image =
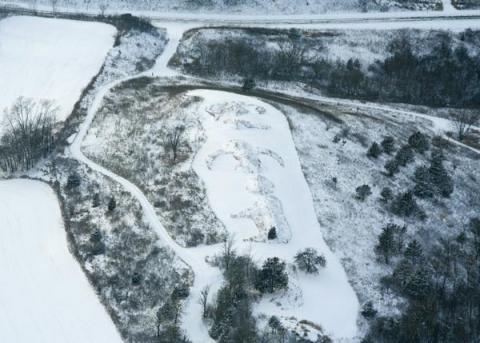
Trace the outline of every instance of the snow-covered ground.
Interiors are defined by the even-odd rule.
[[[79,342],[121,342],[121,338],[107,313],[99,301],[77,262],[68,250],[68,245],[58,202],[54,192],[45,184],[36,181],[24,180],[0,181],[0,277],[1,281],[0,292],[0,341],[21,343],[34,342],[50,343]]]
[[[100,23],[18,16],[0,20],[0,87],[2,91],[0,95],[0,112],[3,113],[3,109],[10,106],[20,96],[41,100],[52,100],[59,107],[58,120],[63,121],[71,112],[82,91],[88,84],[101,67],[109,50],[113,44],[116,31],[114,27]]]
[[[326,257],[327,267],[315,276],[290,270],[290,288],[284,293],[265,297],[256,308],[257,313],[275,314],[286,320],[292,316],[299,320],[308,320],[321,326],[327,334],[335,338],[353,338],[356,334],[356,322],[358,310],[358,301],[337,258],[331,252],[322,238],[322,231],[318,223],[312,203],[312,197],[303,175],[287,121],[283,114],[271,106],[254,98],[219,91],[197,90],[187,94],[204,98],[199,114],[207,139],[195,158],[194,168],[205,183],[212,208],[237,240],[237,248],[245,253],[249,253],[257,260],[262,261],[267,258],[277,256],[289,263],[293,263],[294,255],[301,249],[313,247]],[[266,239],[268,231],[271,227],[276,227],[278,239],[270,242]]]
[[[201,114],[208,138],[196,159],[195,168],[206,184],[211,205],[218,215],[237,236],[237,248],[242,251],[254,252],[254,257],[259,261],[274,254],[290,262],[298,249],[313,245],[327,257],[327,267],[317,276],[312,277],[289,270],[292,281],[290,291],[264,299],[255,309],[256,313],[277,314],[284,318],[293,315],[299,319],[307,319],[322,325],[326,332],[337,338],[354,336],[356,332],[356,321],[358,310],[358,302],[339,262],[323,241],[321,227],[318,223],[313,209],[311,195],[302,173],[286,121],[281,113],[270,106],[255,99],[222,92],[204,91],[192,91],[189,95],[202,97],[204,101]],[[72,157],[119,183],[138,200],[144,211],[145,218],[160,237],[195,272],[195,279],[182,321],[182,326],[194,342],[210,342],[207,329],[201,319],[201,308],[198,302],[199,293],[203,286],[221,283],[220,272],[205,263],[205,257],[214,255],[220,251],[218,246],[189,249],[180,247],[169,235],[158,219],[155,210],[141,190],[132,183],[90,160],[81,152],[81,144],[103,99],[113,87],[134,76],[113,82],[100,88],[89,110],[88,116],[71,146],[70,152]],[[171,31],[176,33],[165,49],[166,53],[158,60],[154,68],[137,76],[173,76],[177,74],[168,69],[166,64],[176,49],[180,35],[186,27],[175,25]],[[258,235],[272,224],[283,230],[282,242],[273,243],[259,242]],[[229,201],[234,193],[236,202]],[[255,220],[260,217],[266,220]]]
[[[327,333],[336,338],[350,338],[356,335],[356,322],[358,311],[358,301],[339,262],[323,241],[320,228],[316,219],[310,194],[302,173],[285,117],[271,106],[253,99],[220,92],[193,92],[189,95],[197,95],[206,98],[206,109],[215,104],[220,107],[227,102],[235,106],[240,99],[247,108],[266,112],[265,116],[257,115],[244,122],[240,119],[239,125],[265,127],[265,130],[251,129],[252,156],[245,156],[246,150],[236,151],[230,141],[239,139],[243,131],[231,126],[235,118],[228,119],[230,112],[225,112],[227,123],[209,121],[209,113],[203,112],[209,138],[224,130],[223,143],[234,149],[230,153],[242,155],[247,168],[249,159],[257,160],[263,167],[262,172],[253,170],[253,175],[248,175],[227,165],[229,169],[222,171],[228,178],[224,179],[223,186],[230,186],[239,181],[238,199],[244,201],[239,204],[227,202],[229,208],[218,207],[228,193],[219,194],[213,183],[218,182],[218,175],[208,168],[212,155],[218,151],[218,147],[207,142],[196,158],[197,172],[204,171],[204,179],[212,206],[220,218],[226,222],[232,232],[240,230],[239,223],[249,223],[246,219],[235,219],[228,217],[255,205],[257,199],[264,202],[255,215],[264,216],[272,221],[264,225],[283,225],[286,240],[277,244],[256,243],[241,240],[250,237],[239,235],[238,248],[245,252],[254,245],[255,257],[260,261],[275,254],[291,263],[294,255],[299,249],[312,246],[318,249],[327,258],[327,267],[317,276],[312,277],[290,271],[292,283],[289,291],[266,299],[258,306],[256,313],[277,314],[284,318],[295,316],[298,320],[305,319],[321,325]],[[210,341],[205,325],[201,322],[201,307],[198,301],[201,289],[207,285],[218,285],[221,279],[219,270],[205,263],[205,257],[217,254],[221,248],[217,246],[202,247],[191,249],[183,248],[174,242],[158,219],[154,208],[140,189],[130,182],[88,159],[81,151],[81,144],[105,95],[121,81],[117,81],[103,87],[97,94],[87,117],[69,151],[74,158],[118,182],[140,202],[147,220],[161,238],[184,261],[191,267],[195,275],[195,281],[182,318],[183,327],[194,342],[206,342]],[[154,68],[137,76],[173,76],[165,65],[176,49],[179,35],[186,27],[175,27],[167,29],[176,33],[167,45],[165,55],[160,58]],[[273,156],[273,160],[255,155],[260,149]],[[253,180],[258,180],[262,189],[255,190],[255,184],[249,184]],[[258,226],[256,231],[260,233],[262,227]]]

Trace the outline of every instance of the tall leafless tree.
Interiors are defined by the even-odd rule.
[[[164,151],[169,154],[171,159],[174,164],[177,160],[179,152],[186,143],[184,136],[185,136],[186,129],[184,125],[177,125],[170,128],[165,129],[163,135],[163,143]]]
[[[38,0],[30,0],[29,3],[31,10],[35,12],[37,11],[37,4]]]
[[[50,3],[52,8],[52,12],[55,14],[57,10],[58,0],[50,0]]]
[[[205,286],[201,291],[200,293],[200,297],[199,302],[202,307],[202,314],[203,318],[207,318],[208,312],[208,298],[210,290],[210,288],[209,286]]]
[[[476,111],[463,109],[458,109],[452,116],[453,121],[455,125],[457,132],[457,136],[460,141],[463,141],[466,136],[471,131],[472,127],[479,123],[480,119],[480,112]]]
[[[100,15],[103,17],[104,17],[106,12],[108,8],[108,3],[105,1],[99,4]]]
[[[20,97],[10,108],[5,110],[0,147],[0,166],[3,170],[13,172],[19,170],[26,170],[31,168],[40,159],[47,156],[52,150],[54,145],[54,139],[55,115],[57,110],[53,103],[48,101],[37,103],[30,99]]]

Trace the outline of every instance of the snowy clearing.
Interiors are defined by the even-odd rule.
[[[41,100],[52,100],[59,108],[57,115],[58,120],[62,121],[66,119],[72,110],[81,93],[101,67],[109,50],[114,43],[115,28],[106,24],[66,20],[19,16],[0,20],[0,86],[2,93],[0,97],[0,110],[10,106],[20,96]]]
[[[268,257],[276,256],[292,263],[295,254],[301,249],[313,247],[326,257],[327,265],[317,276],[308,275],[290,270],[291,287],[285,293],[264,297],[256,309],[257,313],[275,314],[286,320],[292,316],[299,320],[308,320],[321,326],[327,334],[335,338],[353,338],[356,334],[356,323],[358,308],[358,301],[338,260],[325,243],[313,208],[311,195],[303,175],[287,121],[283,114],[271,106],[256,99],[231,93],[205,90],[195,90],[187,94],[205,99],[200,108],[201,121],[206,131],[207,139],[197,155],[193,167],[205,183],[212,208],[237,240],[237,247],[245,253],[250,252],[255,259],[262,261]],[[272,227],[277,227],[278,240],[266,241],[267,231]]]
[[[10,180],[0,182],[0,242],[2,242],[0,252],[0,276],[2,283],[0,294],[0,342],[41,342],[50,343],[79,342],[122,342],[114,325],[92,289],[77,262],[69,251],[59,206],[56,196],[48,186],[40,182],[27,180]]]

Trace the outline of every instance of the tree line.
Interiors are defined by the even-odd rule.
[[[433,106],[464,107],[478,107],[480,103],[480,51],[468,51],[467,46],[477,44],[477,32],[467,29],[459,37],[459,43],[455,41],[451,33],[443,32],[436,33],[434,46],[428,51],[420,52],[412,46],[412,38],[407,31],[402,31],[387,44],[387,57],[364,66],[358,59],[352,58],[346,61],[329,59],[318,54],[307,53],[309,43],[304,34],[297,30],[281,31],[277,32],[277,48],[273,50],[263,37],[268,36],[266,32],[251,32],[259,38],[248,36],[233,36],[226,38],[204,40],[195,46],[195,57],[183,66],[188,72],[205,76],[234,76],[263,81],[300,81],[325,91],[331,96],[360,98],[373,101],[401,102]]]

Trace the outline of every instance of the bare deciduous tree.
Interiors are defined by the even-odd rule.
[[[3,126],[3,133],[0,144],[0,168],[11,172],[30,169],[40,158],[44,157],[53,150],[54,136],[55,116],[57,109],[52,102],[46,101],[37,103],[30,99],[20,97],[10,108],[5,110]]]
[[[463,141],[465,137],[469,133],[473,126],[479,122],[480,118],[480,112],[469,110],[465,110],[459,109],[452,115],[453,121],[457,130],[457,136],[460,141]]]
[[[35,12],[37,11],[37,4],[38,0],[30,0],[29,3],[31,10]]]
[[[222,256],[223,260],[223,265],[225,269],[225,271],[228,271],[230,267],[232,260],[235,258],[236,252],[234,248],[234,239],[232,236],[228,236],[223,245],[223,252]]]
[[[278,43],[279,47],[279,51],[276,57],[276,64],[275,71],[279,76],[288,80],[293,79],[294,75],[299,72],[301,66],[305,63],[306,57],[306,49],[304,45],[298,40],[289,40]]]
[[[208,298],[210,290],[210,288],[209,286],[205,286],[201,291],[200,293],[200,297],[199,302],[202,307],[202,314],[203,318],[207,318],[208,312]]]
[[[91,2],[91,0],[84,0],[85,7],[87,12],[88,12]]]
[[[100,15],[103,17],[105,16],[106,11],[108,8],[108,4],[106,1],[99,4]]]
[[[169,154],[173,163],[177,162],[178,154],[181,149],[186,143],[184,138],[186,129],[184,125],[177,125],[166,129],[163,135],[163,146],[166,153]]]
[[[58,1],[59,0],[50,0],[50,3],[52,8],[52,12],[55,14],[57,9]]]

